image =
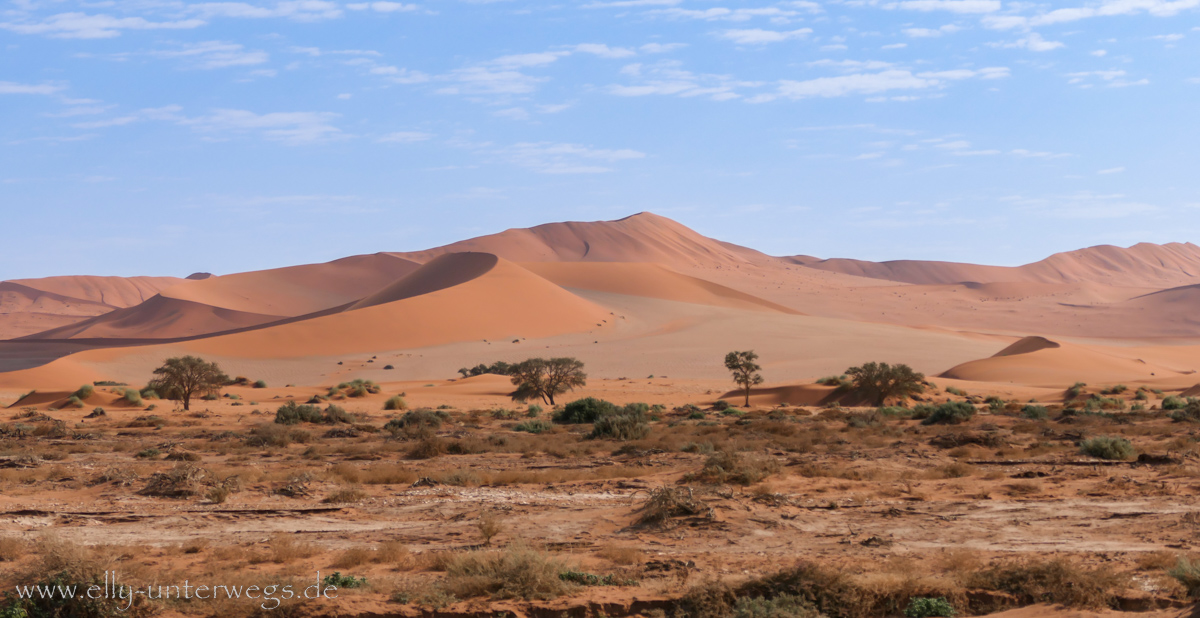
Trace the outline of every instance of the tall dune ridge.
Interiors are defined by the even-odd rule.
[[[61,277],[0,283],[0,306],[22,323],[0,346],[0,371],[9,371],[4,384],[20,379],[13,371],[35,371],[39,382],[48,380],[57,364],[70,374],[131,376],[161,354],[190,353],[220,357],[232,363],[286,361],[289,367],[328,365],[333,357],[366,353],[447,358],[455,349],[475,349],[507,359],[572,350],[615,372],[627,351],[654,350],[630,365],[653,360],[659,372],[697,371],[696,358],[721,356],[741,336],[745,347],[776,350],[772,365],[834,374],[859,357],[881,356],[900,363],[905,345],[926,346],[914,354],[923,370],[964,381],[1047,385],[1091,372],[1099,379],[1185,380],[1200,359],[1191,346],[1200,342],[1200,323],[1190,312],[1200,274],[1200,248],[1189,243],[1141,244],[1125,249],[1105,245],[1063,253],[1017,268],[943,262],[901,261],[879,263],[805,256],[775,257],[702,235],[670,219],[648,212],[612,221],[551,223],[479,237],[423,251],[358,255],[328,262],[225,275],[178,278]],[[777,347],[778,341],[803,340],[819,323],[825,330],[815,351]],[[315,380],[328,371],[296,368],[295,379]],[[399,368],[414,379],[433,377],[432,368]],[[1153,350],[1131,358],[1128,349]],[[790,381],[813,376],[779,376]]]

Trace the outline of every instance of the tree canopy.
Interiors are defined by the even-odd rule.
[[[756,363],[758,356],[754,351],[734,351],[727,354],[724,361],[726,367],[732,374],[734,382],[744,390],[745,400],[745,405],[749,407],[749,399],[751,388],[756,385],[764,383],[763,377],[757,372],[761,370],[761,366]]]
[[[154,377],[148,387],[169,399],[182,401],[184,410],[189,410],[191,397],[217,393],[230,379],[218,366],[215,362],[207,362],[200,357],[188,356],[168,358],[163,365],[153,371]]]
[[[849,369],[845,373],[853,380],[856,391],[871,399],[874,405],[883,405],[888,398],[895,397],[905,398],[923,391],[925,375],[916,372],[906,364],[897,364],[893,366],[886,363],[869,362]]]
[[[514,401],[524,401],[539,398],[551,405],[555,404],[555,396],[585,385],[587,376],[583,371],[584,363],[574,358],[566,357],[548,358],[531,358],[509,367],[512,383],[518,388],[510,395]]]

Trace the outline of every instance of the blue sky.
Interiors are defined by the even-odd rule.
[[[998,0],[759,1],[660,0],[340,2],[317,0],[248,3],[165,0],[8,0],[0,11],[0,223],[0,279],[60,274],[185,275],[193,271],[236,272],[386,250],[416,250],[486,233],[552,221],[610,219],[647,210],[677,219],[705,234],[773,253],[883,260],[905,258],[1019,264],[1085,245],[1196,240],[1200,224],[1200,104],[1200,0],[1115,0],[1039,3]]]

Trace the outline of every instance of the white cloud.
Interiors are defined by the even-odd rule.
[[[492,113],[493,116],[515,120],[525,120],[529,119],[530,115],[528,111],[521,107],[514,107],[496,111]]]
[[[747,8],[731,9],[723,7],[716,7],[707,9],[690,9],[674,8],[649,11],[648,14],[662,16],[669,18],[682,18],[709,21],[747,21],[757,17],[763,17],[775,19],[784,19],[798,15],[798,12],[771,7],[763,8]]]
[[[867,94],[875,94],[895,90],[920,90],[946,87],[947,82],[971,78],[992,79],[1007,77],[1010,71],[1003,67],[991,67],[978,70],[957,70],[934,72],[913,73],[907,70],[894,69],[873,73],[862,73],[833,77],[826,77],[803,81],[780,80],[777,94],[757,96],[753,102],[762,102],[781,97],[795,100],[814,97],[826,98]]]
[[[115,17],[107,15],[91,15],[73,12],[56,14],[36,23],[0,23],[0,28],[21,34],[43,34],[57,38],[92,39],[118,37],[123,30],[188,29],[199,27],[207,23],[200,19],[189,19],[161,22],[152,22],[140,17]]]
[[[645,53],[651,54],[658,53],[667,53],[687,46],[687,44],[679,43],[660,44],[658,43],[648,43],[639,47],[639,50]]]
[[[776,31],[760,29],[732,29],[717,33],[720,38],[744,45],[755,45],[785,41],[791,39],[804,37],[812,33],[812,29],[806,28],[789,31]]]
[[[617,162],[645,158],[645,153],[629,149],[599,149],[575,144],[543,142],[531,143],[527,142],[516,144],[497,152],[511,163],[527,168],[539,173],[559,174],[603,173],[613,171],[612,168],[597,164],[597,162],[612,164]]]
[[[1101,49],[1099,50],[1095,50],[1091,52],[1090,51],[1090,55],[1097,57],[1102,57],[1106,56],[1108,52],[1105,50]]]
[[[1030,32],[1027,36],[1012,42],[1004,43],[989,43],[990,46],[1001,48],[1018,48],[1025,49],[1036,52],[1046,52],[1066,46],[1061,42],[1044,40],[1041,35],[1036,32]]]
[[[578,44],[573,48],[575,52],[590,54],[605,58],[616,59],[629,57],[637,55],[635,51],[625,48],[612,48],[604,44]]]
[[[1148,79],[1132,80],[1126,79],[1127,73],[1123,70],[1098,70],[1100,71],[1077,72],[1067,74],[1069,84],[1076,85],[1082,88],[1089,88],[1094,86],[1098,81],[1106,86],[1114,88],[1145,85],[1150,84]]]
[[[1115,167],[1097,171],[1097,174],[1102,175],[1106,175],[1120,173],[1125,171],[1125,167]]]
[[[499,57],[488,63],[498,67],[509,68],[516,68],[542,66],[550,64],[563,57],[567,56],[571,53],[567,51],[557,51],[553,52],[542,52],[508,55]]]
[[[625,8],[651,6],[674,6],[680,4],[683,0],[612,0],[614,1],[596,2],[590,3],[582,6],[582,8]]]
[[[1015,149],[1009,152],[1013,155],[1024,158],[1059,158],[1071,156],[1071,155],[1064,153],[1054,153],[1042,151],[1033,151],[1025,149]]]
[[[873,61],[839,60],[824,59],[805,63],[810,67],[828,67],[846,71],[882,70],[892,67],[893,63],[882,61]]]
[[[906,43],[895,43],[893,44],[889,44],[881,46],[880,50],[889,50],[902,49],[907,47],[909,45]]]
[[[891,3],[884,5],[885,8],[911,10],[928,12],[935,11],[945,11],[962,14],[977,14],[994,12],[1001,10],[1001,2],[997,0],[903,0],[905,1]]]
[[[401,131],[389,133],[377,139],[376,142],[387,143],[411,143],[429,140],[434,136],[429,133],[413,131]]]
[[[0,81],[0,94],[25,94],[48,95],[58,92],[66,88],[60,85],[44,84],[35,85],[18,83],[5,81]]]
[[[182,58],[191,62],[192,66],[202,69],[211,69],[262,64],[268,61],[269,57],[266,52],[255,50],[247,50],[239,44],[217,41],[209,41],[193,44],[185,44],[178,50],[157,50],[148,53],[154,56],[162,58]]]
[[[546,81],[546,78],[533,77],[514,70],[496,69],[480,66],[457,69],[437,79],[453,82],[454,84],[440,88],[437,92],[443,94],[476,94],[503,95],[526,94],[534,91],[539,83]]]
[[[936,29],[922,28],[907,28],[902,31],[909,37],[918,38],[928,38],[939,37],[945,34],[953,33],[962,29],[954,24],[947,24]]]
[[[638,83],[630,85],[613,85],[608,87],[608,92],[616,96],[633,97],[656,95],[672,95],[684,97],[706,96],[719,101],[741,98],[736,89],[744,87],[755,87],[762,84],[755,82],[742,82],[723,75],[697,74],[681,69],[681,63],[677,61],[663,61],[650,65],[638,63],[627,65],[620,72],[635,79]]]
[[[419,5],[385,1],[376,1],[378,2],[350,3],[345,6],[348,9],[357,11],[370,10],[383,13],[402,12],[411,12],[419,9]]]
[[[1084,7],[1061,8],[1030,17],[1015,15],[985,17],[983,21],[986,26],[996,29],[1024,28],[1071,22],[1094,17],[1131,15],[1145,13],[1160,17],[1170,17],[1184,11],[1200,7],[1200,0],[1104,0],[1101,4]]]
[[[1150,38],[1166,42],[1173,42],[1184,39],[1186,35],[1175,33],[1177,34],[1157,35]]]
[[[187,5],[188,10],[204,17],[249,18],[253,19],[274,18],[287,18],[295,21],[308,22],[339,18],[343,13],[339,4],[323,0],[289,0],[277,3],[272,7],[254,5],[242,2],[210,2]]]
[[[374,66],[368,72],[372,74],[385,76],[390,81],[401,84],[412,84],[428,82],[431,78],[426,74],[419,71],[413,71],[406,68],[400,68],[393,66]]]
[[[354,49],[340,50],[325,50],[315,47],[290,47],[289,51],[314,57],[319,57],[329,55],[369,56],[381,56],[381,53],[373,50],[358,50]]]
[[[205,133],[232,133],[236,134],[255,133],[267,139],[290,145],[300,145],[322,142],[346,137],[341,130],[330,124],[339,115],[327,112],[275,112],[260,114],[245,110],[229,109],[218,109],[205,116],[180,120],[180,124],[187,125]]]

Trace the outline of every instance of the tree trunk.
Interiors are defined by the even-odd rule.
[[[183,407],[184,411],[190,411],[190,396],[186,395],[182,395]]]
[[[549,405],[553,406],[555,405],[553,393],[550,393],[547,395],[549,400]]]
[[[748,384],[745,388],[745,400],[744,407],[749,407],[750,403],[749,400],[751,388]]]

